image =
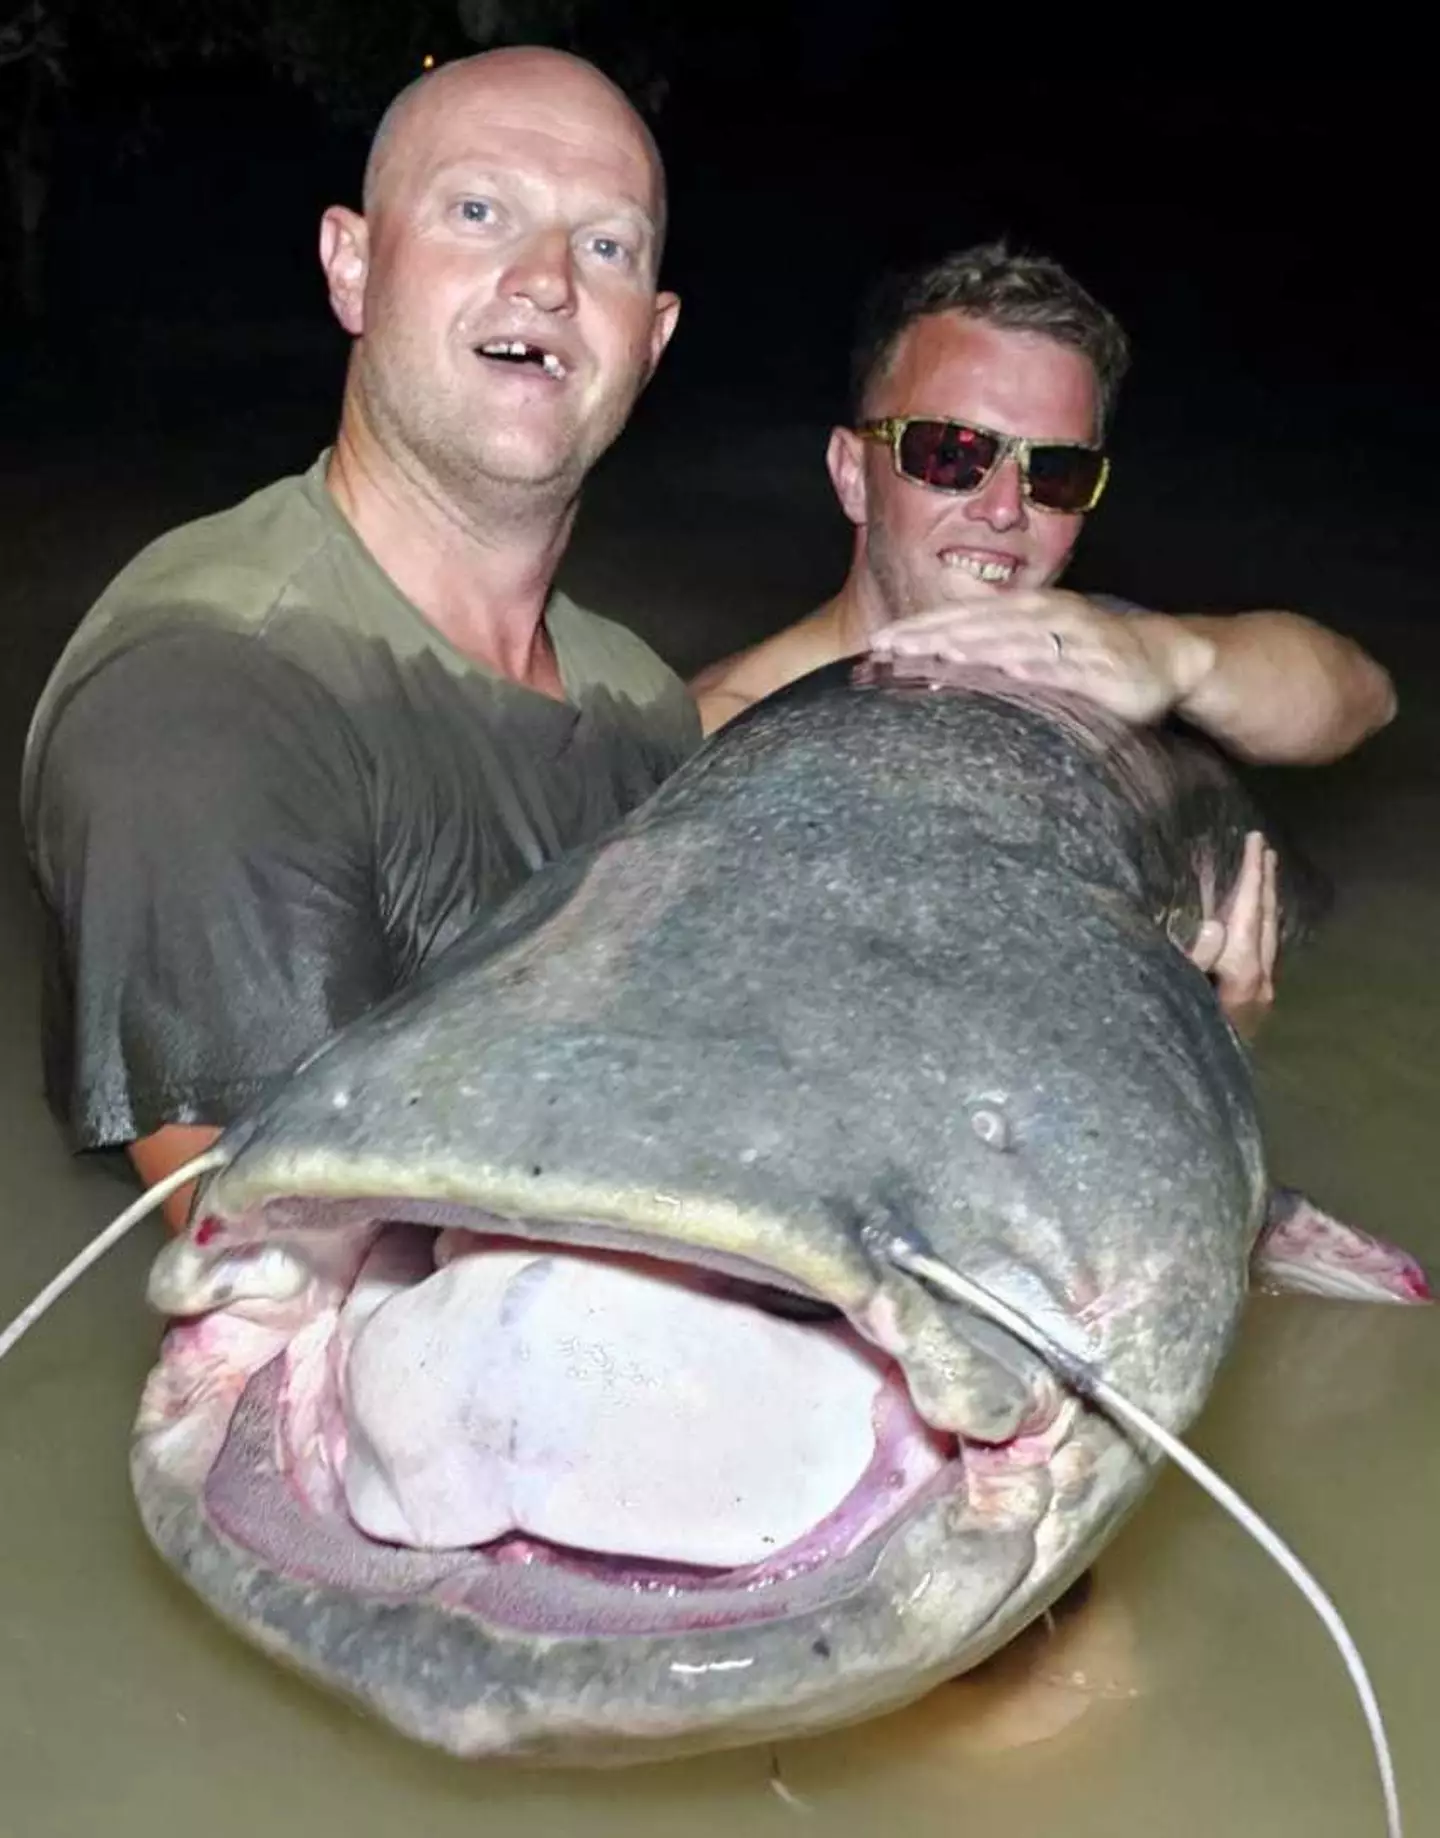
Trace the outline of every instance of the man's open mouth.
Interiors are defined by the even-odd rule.
[[[536,369],[555,381],[563,381],[570,373],[570,365],[555,352],[543,346],[521,339],[494,339],[473,347],[481,357],[506,366]]]
[[[1002,587],[1009,585],[1019,571],[1020,563],[1018,558],[1009,554],[990,553],[959,547],[943,549],[939,556],[942,566],[983,584]]]
[[[346,1274],[278,1349],[225,1307],[173,1327],[162,1367],[173,1426],[223,1391],[235,1405],[203,1489],[207,1516],[221,1533],[287,1577],[399,1600],[423,1594],[517,1631],[578,1635],[670,1633],[764,1621],[806,1611],[862,1586],[897,1527],[941,1493],[966,1485],[965,1445],[920,1417],[900,1366],[825,1302],[696,1263],[575,1243],[562,1225],[553,1240],[507,1235],[507,1221],[476,1213],[462,1226],[362,1221],[354,1203],[305,1203],[306,1227],[287,1234],[282,1261],[325,1241],[317,1266]],[[278,1246],[265,1246],[271,1293]],[[236,1294],[245,1291],[245,1253],[238,1260]]]

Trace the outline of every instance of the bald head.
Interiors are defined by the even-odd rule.
[[[588,62],[554,50],[512,47],[447,64],[408,86],[386,110],[367,161],[363,213],[332,205],[322,219],[321,256],[336,317],[355,339],[341,433],[355,429],[411,476],[421,470],[471,518],[483,501],[511,516],[567,517],[587,470],[618,433],[667,344],[678,315],[679,299],[657,287],[665,190],[659,154],[645,124],[621,91]]]
[[[456,60],[426,73],[402,89],[385,111],[373,137],[364,173],[362,207],[367,217],[385,208],[392,197],[413,185],[435,161],[438,150],[463,138],[467,121],[499,125],[508,115],[610,146],[623,162],[627,153],[643,176],[644,201],[655,227],[657,251],[664,237],[666,207],[665,177],[660,153],[646,123],[621,89],[589,62],[566,52],[542,47],[508,47]]]

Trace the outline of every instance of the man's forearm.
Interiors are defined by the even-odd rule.
[[[1262,611],[1224,616],[1183,616],[1178,623],[1211,642],[1212,661],[1195,686],[1176,703],[1174,714],[1205,731],[1242,759],[1267,764],[1322,764],[1342,757],[1391,720],[1398,704],[1389,674],[1354,642],[1298,614],[1284,611]]]

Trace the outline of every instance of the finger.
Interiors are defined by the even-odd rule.
[[[1263,974],[1267,985],[1272,985],[1279,953],[1280,910],[1278,888],[1278,854],[1272,848],[1265,851],[1265,867],[1260,955]]]
[[[1019,629],[1008,623],[997,626],[935,629],[925,634],[906,634],[884,647],[884,654],[892,658],[938,656],[967,661],[1007,665],[1024,663],[1068,673],[1078,671],[1098,677],[1116,675],[1115,659],[1091,641],[1069,639],[1046,630]]]
[[[1263,839],[1252,832],[1246,839],[1240,874],[1225,912],[1227,939],[1214,973],[1225,983],[1227,999],[1251,1000],[1264,988],[1265,979],[1262,958],[1262,912],[1264,885]]]
[[[1226,942],[1226,928],[1222,921],[1210,917],[1202,922],[1188,954],[1192,962],[1204,973],[1208,975],[1213,971],[1220,958]]]
[[[1027,632],[1057,630],[1082,636],[1094,631],[1094,622],[1076,616],[1070,608],[1031,607],[992,595],[979,599],[962,594],[945,606],[892,623],[881,629],[893,637],[902,638],[915,634],[923,635],[955,625]]]
[[[1036,635],[1031,628],[1011,622],[1001,622],[983,614],[978,616],[955,617],[943,623],[936,622],[923,628],[912,627],[875,634],[871,647],[899,654],[916,654],[938,649],[975,646],[1022,645],[1033,643]]]
[[[872,647],[886,649],[931,641],[937,632],[945,632],[995,624],[994,609],[983,600],[971,600],[961,597],[942,607],[911,615],[881,627],[871,636]]]
[[[910,665],[907,674],[924,673],[927,659],[957,667],[995,671],[1026,683],[1083,696],[1125,721],[1150,721],[1169,701],[1143,658],[1117,655],[1113,647],[1089,634],[1073,638],[1048,627],[1021,625],[1002,615],[998,624],[977,619],[920,632],[910,629],[894,634],[891,644],[879,654],[889,665]]]
[[[964,683],[1002,677],[1035,690],[1051,689],[1070,694],[1076,693],[1076,679],[1062,667],[1041,660],[1013,654],[977,652],[963,656],[936,656],[932,654],[897,655],[883,661],[892,674],[901,678],[935,678]]]
[[[1253,1038],[1274,997],[1265,953],[1267,916],[1274,936],[1274,868],[1262,834],[1253,831],[1246,836],[1240,868],[1224,909],[1225,921],[1211,920],[1202,925],[1192,957],[1205,969],[1207,957],[1221,1007],[1243,1038]],[[1217,952],[1213,927],[1223,935]]]
[[[872,636],[872,646],[884,650],[906,644],[923,644],[938,631],[991,631],[1060,633],[1066,646],[1088,640],[1111,648],[1122,635],[1131,644],[1135,635],[1132,622],[1099,608],[1085,598],[1068,590],[1026,589],[997,595],[977,587],[969,591],[958,581],[952,598],[883,626]]]
[[[1247,927],[1258,939],[1258,920],[1264,885],[1263,838],[1259,832],[1251,831],[1245,837],[1240,865],[1234,882],[1221,910],[1233,933]]]
[[[999,601],[993,594],[976,599],[962,593],[943,607],[931,609],[885,625],[873,635],[872,644],[888,647],[928,643],[938,634],[993,635],[1040,635],[1048,641],[1050,632],[1060,632],[1065,643],[1093,641],[1101,627],[1067,603],[1051,604],[1047,596],[1038,606],[1008,596]]]

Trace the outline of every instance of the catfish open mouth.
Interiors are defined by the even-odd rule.
[[[151,1299],[178,1316],[141,1413],[140,1434],[183,1434],[185,1419],[208,1414],[219,1435],[199,1477],[206,1517],[223,1536],[288,1578],[399,1600],[421,1594],[513,1631],[562,1635],[666,1633],[774,1620],[832,1600],[865,1581],[890,1535],[918,1508],[966,1481],[960,1442],[919,1415],[900,1366],[836,1309],[746,1267],[741,1273],[654,1251],[577,1242],[569,1229],[471,1214],[463,1226],[378,1219],[361,1202],[302,1202],[303,1224],[253,1243],[246,1222],[203,1221],[177,1253],[199,1284],[160,1264]]]

